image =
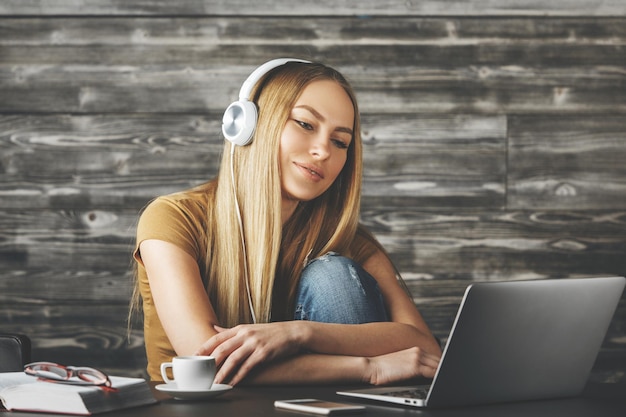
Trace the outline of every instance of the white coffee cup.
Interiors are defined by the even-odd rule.
[[[216,367],[215,358],[210,356],[177,356],[172,359],[172,362],[166,362],[162,363],[160,369],[163,380],[167,383],[175,383],[178,389],[183,390],[209,390],[212,386],[216,372]],[[172,368],[173,379],[169,379],[167,373],[167,368]]]

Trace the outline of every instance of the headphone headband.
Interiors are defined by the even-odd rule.
[[[292,58],[279,58],[266,62],[254,70],[243,83],[239,93],[239,100],[231,103],[224,113],[222,127],[222,131],[225,138],[229,141],[237,145],[243,146],[248,144],[251,140],[257,123],[258,111],[255,104],[250,101],[250,96],[254,87],[263,76],[272,69],[290,62],[295,62],[310,63],[310,61]]]
[[[256,68],[243,83],[239,93],[239,100],[250,100],[252,91],[257,82],[268,72],[277,67],[285,64],[289,62],[311,63],[309,61],[291,58],[278,58],[267,62]]]

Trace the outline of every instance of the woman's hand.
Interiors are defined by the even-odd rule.
[[[412,347],[404,350],[374,357],[368,358],[368,364],[366,374],[365,382],[375,385],[380,385],[387,384],[422,376],[429,378],[434,377],[440,360],[439,356],[430,354],[421,349],[416,347]]]
[[[281,357],[285,357],[295,354],[300,350],[302,337],[298,324],[302,325],[305,322],[279,322],[277,323],[242,325],[227,329],[215,326],[215,330],[219,332],[209,339],[196,351],[196,355],[210,355],[216,358],[216,363],[219,369],[215,378],[215,383],[222,383],[226,381],[231,385],[235,385],[245,378],[255,367]]]

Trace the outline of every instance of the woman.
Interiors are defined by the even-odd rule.
[[[397,272],[381,245],[358,223],[362,170],[360,120],[354,92],[341,74],[325,65],[294,60],[272,61],[254,72],[242,88],[243,102],[249,97],[243,90],[251,83],[249,98],[259,108],[251,143],[241,147],[227,141],[218,176],[200,187],[154,200],[140,217],[134,255],[138,265],[138,289],[143,300],[145,337],[150,378],[160,381],[159,366],[173,356],[196,354],[215,356],[219,368],[215,383],[306,383],[361,382],[383,384],[418,376],[433,377],[441,354],[440,348],[398,278]],[[226,138],[232,126],[223,128]],[[245,111],[237,110],[232,118]]]

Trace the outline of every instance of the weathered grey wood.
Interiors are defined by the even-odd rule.
[[[259,17],[247,17],[243,15],[223,17],[139,17],[123,16],[114,18],[65,16],[61,17],[2,18],[0,28],[0,45],[43,46],[71,45],[76,46],[178,46],[182,47],[218,45],[283,45],[307,43],[311,45],[328,46],[339,44],[357,45],[370,43],[399,44],[427,44],[444,46],[486,43],[496,46],[509,41],[536,47],[538,43],[553,44],[561,43],[578,44],[621,45],[626,34],[623,23],[625,16],[616,15],[600,19],[587,17],[571,18],[531,19],[527,17],[492,17],[487,25],[484,18],[471,16],[429,17],[406,15],[391,18],[383,16],[368,18],[333,16],[313,19],[306,15],[284,19],[278,15]],[[239,56],[240,62],[252,62],[245,56]],[[447,66],[447,62],[440,62],[438,66]],[[342,59],[337,56],[330,59]]]
[[[582,112],[621,112],[626,111],[623,64],[626,60],[626,18],[605,19],[602,26],[592,19],[565,19],[541,20],[494,18],[486,25],[479,19],[413,18],[391,19],[265,19],[257,18],[161,19],[132,18],[104,19],[53,18],[49,19],[6,19],[0,29],[0,77],[3,81],[3,99],[0,103],[0,111],[37,112],[195,112],[220,111],[236,97],[238,86],[256,64],[276,55],[299,56],[322,60],[336,66],[350,78],[358,92],[364,112]]]
[[[600,115],[592,117],[543,116],[531,117],[516,116],[510,118],[509,177],[508,205],[512,208],[533,207],[537,209],[553,209],[574,210],[626,208],[626,120],[623,115]]]
[[[586,67],[572,67],[567,74],[560,70],[511,69],[500,66],[486,66],[447,70],[409,69],[410,62],[398,66],[387,63],[365,70],[361,67],[340,67],[351,80],[358,93],[363,112],[451,113],[483,113],[502,112],[527,113],[586,112],[593,113],[626,112],[626,95],[620,68],[610,65],[593,70]],[[153,68],[114,66],[100,67],[68,66],[64,65],[50,67],[28,66],[0,66],[0,77],[6,80],[0,105],[0,112],[25,112],[118,113],[122,112],[193,113],[220,112],[237,97],[238,87],[252,67],[226,67],[218,71],[210,69],[191,69],[187,67]],[[612,48],[606,52],[613,59],[620,52]],[[291,55],[291,52],[277,51],[270,56]],[[480,73],[488,74],[491,79],[480,81]],[[256,58],[261,63],[269,54]],[[18,74],[33,71],[31,76]],[[415,59],[412,65],[419,65],[419,59]]]
[[[141,207],[152,197],[185,188],[205,181],[216,174],[223,146],[218,116],[157,115],[132,115],[82,116],[74,115],[0,116],[0,147],[5,174],[0,174],[0,186],[0,208],[60,208],[90,210],[117,207]],[[501,116],[448,115],[367,115],[363,116],[365,173],[364,192],[365,197],[411,197],[426,200],[433,197],[442,199],[437,205],[446,206],[445,199],[464,198],[474,200],[474,205],[503,207],[504,201],[506,120]]]
[[[288,0],[254,1],[184,0],[173,3],[159,1],[141,2],[118,0],[4,0],[0,7],[0,14],[11,15],[192,15],[261,15],[272,16],[278,14],[286,16],[295,15],[347,15],[352,16],[417,14],[422,15],[469,15],[490,16],[495,15],[566,16],[613,16],[626,14],[626,6],[619,0],[594,1],[572,0],[561,0],[550,2],[538,2],[530,0],[518,0],[502,2],[495,2],[486,0],[428,1],[362,0],[313,0],[295,2]]]
[[[61,206],[63,200],[89,207],[98,204],[109,206],[123,204],[205,181],[216,173],[222,146],[215,118],[178,116],[98,117],[57,116],[43,117],[5,116],[0,119],[6,141],[3,162],[7,174],[0,176],[0,195],[11,196],[0,203],[4,207],[19,207],[23,199],[31,207]],[[365,198],[381,196],[420,198],[484,196],[490,205],[502,207],[505,185],[504,146],[505,122],[500,118],[418,115],[413,119],[390,115],[369,117],[364,115],[365,170],[364,191]],[[515,118],[510,126],[512,146],[509,151],[511,191],[508,196],[511,208],[593,209],[624,208],[623,163],[626,151],[625,122],[620,114],[584,118]],[[144,182],[140,191],[133,189],[139,180]],[[64,129],[69,134],[61,139],[58,132]],[[173,136],[165,139],[163,131],[170,131]],[[92,152],[79,152],[86,144]],[[27,131],[32,124],[38,126],[37,130]],[[37,172],[32,172],[32,166],[38,166]]]
[[[127,304],[132,290],[132,275],[130,265],[131,239],[128,239],[128,246],[123,250],[119,250],[118,254],[113,253],[113,245],[106,251],[101,251],[99,255],[91,255],[106,260],[113,266],[106,268],[88,261],[78,262],[67,262],[63,256],[64,261],[60,263],[54,262],[55,257],[59,259],[53,252],[46,255],[47,267],[42,266],[40,262],[25,262],[13,271],[5,271],[0,282],[0,288],[3,294],[10,294],[16,300],[44,300],[51,303],[75,302],[82,303],[91,301],[95,302]],[[62,239],[54,235],[49,234],[45,236],[49,245],[56,245],[63,244]],[[82,232],[89,236],[84,239],[95,240],[99,238],[94,233]],[[45,237],[24,233],[25,238],[40,238]],[[75,253],[84,244],[74,243]],[[43,282],[46,286],[34,286],[32,282]],[[11,299],[1,296],[2,300],[8,303]]]
[[[486,280],[530,279],[571,276],[621,275],[626,269],[626,258],[622,255],[626,250],[624,212],[603,212],[581,215],[570,212],[494,212],[482,211],[466,212],[458,209],[450,212],[437,212],[431,213],[406,209],[398,212],[383,211],[377,214],[364,211],[363,218],[366,224],[370,225],[392,256],[402,272],[411,276],[433,279]]]
[[[497,2],[489,1],[403,2],[387,1],[279,2],[217,1],[148,2],[59,0],[55,1],[6,0],[0,4],[0,330],[27,332],[34,340],[34,359],[97,366],[116,374],[144,375],[145,360],[140,321],[135,318],[129,345],[126,341],[128,300],[132,285],[131,255],[135,224],[141,208],[154,196],[188,188],[215,175],[223,147],[219,126],[223,110],[237,95],[241,83],[258,63],[277,56],[304,56],[331,64],[348,76],[357,91],[362,112],[365,163],[361,220],[379,237],[404,276],[416,303],[436,335],[446,339],[466,285],[476,281],[535,279],[626,274],[625,125],[626,4],[617,1]],[[597,379],[623,378],[626,367],[626,298],[624,294],[593,373]]]
[[[118,375],[130,375],[144,376],[145,357],[141,324],[134,326],[129,339],[127,333],[126,320],[127,304],[118,303],[88,302],[73,301],[64,303],[40,299],[12,300],[9,305],[0,298],[0,320],[3,331],[27,334],[31,337],[33,344],[32,356],[34,360],[47,360],[59,363],[83,366],[93,366]]]
[[[216,173],[223,142],[217,135],[220,128],[218,117],[195,116],[141,115],[80,116],[64,115],[42,116],[15,115],[0,117],[0,160],[4,168],[0,176],[0,207],[7,208],[99,210],[114,207],[139,209],[154,196],[190,187],[205,181]]]
[[[403,274],[410,278],[474,280],[498,280],[568,276],[619,274],[626,270],[625,250],[626,212],[603,212],[579,214],[572,212],[501,212],[452,210],[432,212],[384,207],[365,207],[361,218],[385,245]],[[0,248],[5,290],[20,298],[42,291],[45,297],[55,297],[84,299],[88,295],[119,300],[125,298],[129,286],[130,256],[134,239],[134,224],[139,211],[130,210],[122,215],[103,212],[50,212],[43,216],[38,213],[26,214],[3,210],[1,228],[7,231],[12,224],[20,230],[19,238],[6,233],[0,235],[4,243]],[[31,288],[30,282],[20,281],[26,277],[50,283],[45,288]],[[87,271],[87,287],[73,288],[72,283]],[[110,286],[116,290],[105,295],[99,291]],[[49,289],[56,289],[46,296]]]

